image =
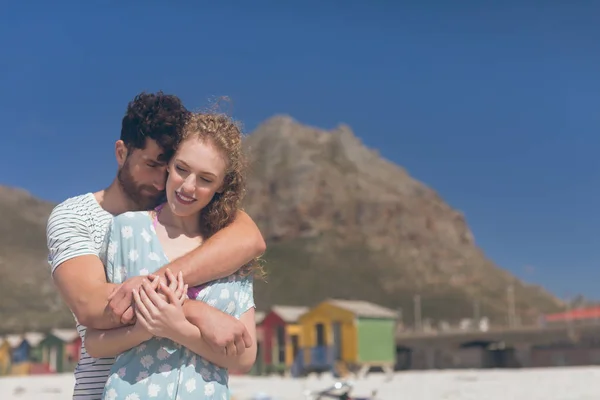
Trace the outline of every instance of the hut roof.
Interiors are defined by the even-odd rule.
[[[293,323],[297,322],[300,316],[308,311],[309,309],[308,307],[296,306],[287,306],[275,305],[270,310],[274,312],[287,323]]]
[[[11,348],[14,348],[18,346],[22,343],[23,339],[23,335],[17,334],[12,334],[4,337],[4,338],[8,343]]]
[[[45,336],[43,333],[35,332],[26,332],[24,335],[24,339],[33,347],[35,347],[43,340]]]
[[[67,343],[69,343],[73,341],[79,337],[77,330],[73,329],[53,329],[50,333],[59,339]]]
[[[359,317],[372,318],[377,318],[396,319],[399,314],[395,311],[376,304],[365,301],[355,300],[350,300],[330,299],[326,301],[333,305],[351,312]]]
[[[266,313],[264,312],[257,312],[259,311],[255,312],[255,322],[256,324],[260,324],[263,320],[266,315]]]

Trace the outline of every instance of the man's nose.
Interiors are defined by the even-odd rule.
[[[165,190],[166,184],[166,180],[167,176],[166,169],[165,171],[161,171],[156,174],[153,185],[158,191],[162,191]]]

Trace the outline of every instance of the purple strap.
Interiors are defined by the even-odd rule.
[[[155,229],[158,221],[158,216],[165,204],[165,203],[158,205],[155,209],[155,215],[153,219],[152,223]]]

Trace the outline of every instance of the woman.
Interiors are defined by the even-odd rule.
[[[133,293],[136,305],[136,325],[108,331],[88,330],[85,340],[87,350],[105,357],[117,356],[104,391],[104,400],[153,398],[186,399],[229,399],[227,369],[250,370],[256,356],[256,331],[254,318],[253,275],[261,270],[257,263],[253,263],[231,276],[186,291],[190,298],[203,301],[241,320],[252,337],[253,345],[240,356],[228,356],[226,351],[217,353],[203,341],[200,330],[185,319],[182,308],[186,292],[181,275],[177,278],[168,273],[169,287],[155,279]],[[150,274],[165,264],[197,247],[204,240],[232,221],[244,192],[242,145],[242,132],[232,120],[222,114],[193,114],[186,125],[181,143],[169,164],[166,191],[167,202],[151,212],[131,212],[115,217],[108,239],[107,275],[110,282],[119,283],[134,275]]]

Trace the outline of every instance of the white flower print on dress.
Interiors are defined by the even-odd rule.
[[[192,378],[191,378],[186,381],[185,386],[188,393],[189,393],[193,392],[196,388],[196,379]]]
[[[140,400],[140,398],[138,394],[136,393],[132,393],[127,396],[126,396],[125,400]]]
[[[154,252],[150,252],[148,255],[148,259],[153,260],[151,261],[156,261],[156,262],[160,261],[160,258],[158,254]]]
[[[123,238],[128,239],[132,237],[133,235],[133,228],[130,226],[123,226],[121,230],[121,234]]]
[[[225,312],[231,314],[235,311],[236,307],[235,303],[234,301],[230,301],[226,308]]]
[[[157,397],[161,389],[161,388],[159,385],[155,384],[150,384],[148,387],[148,396],[151,397]]]
[[[239,294],[239,299],[238,301],[241,306],[244,307],[248,302],[250,298],[250,294],[242,292],[242,293]]]
[[[230,296],[229,290],[225,288],[221,290],[220,297],[222,299],[228,299]]]
[[[137,251],[138,250],[132,249],[129,252],[129,257],[128,255],[129,260],[134,262],[135,261],[138,259],[139,255]]]
[[[116,400],[117,397],[117,393],[115,389],[113,387],[106,392],[106,395],[105,400]]]
[[[123,367],[118,370],[117,375],[121,378],[123,378],[126,374],[126,369],[127,368]]]
[[[207,383],[204,387],[204,392],[205,396],[211,396],[214,394],[215,390],[214,384],[211,382],[209,383]]]
[[[169,397],[171,397],[173,396],[174,388],[174,383],[171,383],[167,385],[167,392]]]
[[[148,243],[153,239],[146,229],[143,229],[141,233],[142,238]]]

